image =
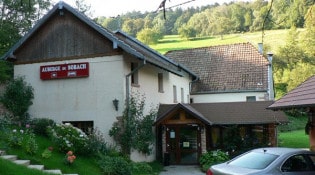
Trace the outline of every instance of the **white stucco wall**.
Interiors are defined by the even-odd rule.
[[[95,127],[103,133],[107,143],[113,143],[112,138],[107,134],[113,123],[117,121],[116,117],[121,116],[124,109],[126,94],[126,75],[130,73],[130,61],[122,56],[108,56],[102,57],[83,59],[51,62],[17,65],[15,65],[14,70],[15,76],[23,76],[28,83],[34,88],[34,97],[33,104],[29,110],[30,116],[38,118],[50,118],[59,123],[66,121],[93,121]],[[189,87],[190,79],[188,73],[183,77],[178,76],[156,67],[149,64],[147,64],[139,70],[139,86],[130,86],[132,92],[138,92],[145,95],[146,107],[146,113],[153,107],[157,107],[161,103],[173,103],[173,85],[177,86],[177,98],[180,102],[181,97],[180,88],[184,88],[185,103],[188,103]],[[40,66],[74,63],[79,63],[82,62],[89,62],[89,77],[66,79],[40,80]],[[132,160],[137,161],[151,161],[155,159],[155,151],[149,156],[142,155],[134,151],[131,155]],[[164,93],[158,92],[158,73],[163,73],[163,79]],[[115,111],[112,100],[119,99],[119,110]]]
[[[69,121],[94,121],[94,126],[104,133],[107,142],[112,142],[112,139],[109,137],[108,132],[114,121],[116,121],[116,116],[120,116],[122,112],[125,91],[124,79],[123,60],[121,56],[113,56],[111,57],[104,57],[66,61],[51,62],[20,65],[15,65],[14,70],[15,76],[24,76],[26,81],[34,88],[34,96],[33,105],[30,107],[29,112],[32,117],[44,118],[53,118],[56,122]],[[45,65],[49,65],[71,63],[78,63],[81,62],[89,62],[89,76],[82,78],[43,80],[40,79],[40,66]],[[119,100],[119,111],[115,110],[112,102],[115,98]]]
[[[184,103],[189,103],[189,99],[187,98],[189,95],[189,89],[190,77],[186,72],[183,77],[174,74],[148,64],[139,70],[139,86],[132,86],[131,89],[132,93],[140,92],[140,94],[144,94],[146,97],[146,102],[148,109],[151,106],[156,106],[161,103],[164,104],[169,104],[174,103],[173,90],[173,85],[175,85],[177,89],[177,95],[178,103],[182,102],[181,101],[181,87],[184,91]],[[163,83],[164,91],[159,93],[158,87],[158,73],[163,73]]]
[[[265,101],[268,97],[266,94],[266,92],[245,92],[243,93],[227,93],[209,94],[205,94],[191,95],[192,100],[193,98],[193,103],[206,103],[225,102],[241,102],[246,101],[246,97],[250,96],[254,96],[256,97],[256,101]]]

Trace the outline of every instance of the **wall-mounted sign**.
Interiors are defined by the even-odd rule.
[[[68,78],[89,77],[89,64],[88,62],[84,62],[82,63],[72,63],[68,64],[50,65],[40,66],[40,78],[43,80],[57,79]]]

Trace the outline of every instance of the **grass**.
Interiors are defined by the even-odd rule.
[[[273,52],[275,55],[277,52],[279,47],[285,45],[286,37],[288,30],[282,29],[284,30],[274,30],[264,31],[264,33],[260,32],[252,32],[224,35],[222,40],[220,36],[204,37],[200,38],[196,38],[189,40],[180,39],[179,35],[167,35],[155,45],[150,45],[150,47],[154,49],[163,54],[164,54],[168,51],[173,50],[178,50],[192,48],[205,47],[217,45],[221,45],[239,43],[250,42],[257,48],[258,43],[262,43],[268,48],[267,52]]]
[[[297,130],[293,131],[285,132],[280,133],[278,138],[279,140],[279,146],[282,147],[300,148],[309,148],[309,136],[305,134],[305,130]]]

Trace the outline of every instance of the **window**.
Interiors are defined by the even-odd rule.
[[[307,161],[303,155],[295,155],[286,160],[286,161],[281,168],[281,171],[286,172],[296,172],[309,171],[313,171],[311,167],[309,165]]]
[[[89,134],[93,132],[93,121],[64,121],[61,123],[69,123],[73,126],[78,128],[81,129],[84,133]]]
[[[177,90],[175,85],[173,85],[173,95],[174,103],[177,103]]]
[[[246,100],[247,102],[251,102],[256,101],[256,96],[246,96]]]
[[[138,85],[139,84],[138,79],[138,71],[135,71],[131,76],[131,84],[134,85]],[[138,67],[138,63],[136,63],[132,62],[131,65],[131,71],[133,71]]]
[[[163,83],[163,73],[158,73],[158,92],[163,93],[164,92]]]
[[[181,103],[184,103],[184,90],[185,89],[181,88]]]

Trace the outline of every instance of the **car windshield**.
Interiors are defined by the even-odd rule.
[[[230,165],[246,168],[253,169],[263,169],[265,168],[275,160],[278,156],[276,155],[266,153],[254,152],[250,152],[246,154],[235,159],[228,163]]]

